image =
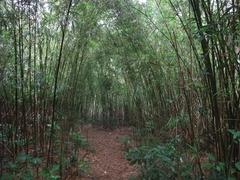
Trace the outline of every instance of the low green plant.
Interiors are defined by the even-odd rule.
[[[131,164],[136,164],[140,166],[142,179],[150,180],[159,179],[171,179],[176,177],[177,175],[176,169],[177,169],[176,155],[176,151],[175,147],[171,144],[168,144],[164,145],[146,146],[142,146],[135,148],[131,149],[127,152],[125,156],[127,160],[129,160]]]
[[[78,162],[78,168],[81,174],[82,173],[87,173],[90,167],[89,165],[89,161],[82,159]]]
[[[209,153],[208,156],[208,161],[203,163],[202,166],[209,172],[207,178],[210,179],[218,179],[223,180],[228,179],[233,180],[237,179],[234,176],[234,175],[236,172],[240,172],[240,162],[235,163],[233,166],[230,166],[230,174],[225,175],[227,174],[225,173],[226,165],[224,162],[217,161],[217,160],[214,156],[214,155]]]
[[[218,161],[216,157],[212,154],[209,153],[207,162],[202,163],[203,168],[207,170],[209,172],[207,178],[210,179],[229,179],[234,180],[235,178],[236,180],[235,175],[240,172],[240,161],[234,162],[232,162],[229,164],[225,162]],[[228,131],[232,138],[234,143],[238,144],[240,141],[240,131],[233,129],[228,129]]]
[[[70,138],[73,145],[73,152],[72,157],[77,157],[77,151],[81,148],[86,148],[88,145],[87,139],[79,134],[78,132],[71,132],[70,134]]]
[[[29,180],[34,179],[33,170],[34,168],[38,168],[41,164],[42,162],[41,158],[37,157],[34,157],[29,154],[26,154],[25,152],[22,152],[18,153],[14,161],[11,161],[7,163],[6,167],[5,167],[7,171],[6,172],[8,173],[4,173],[1,177],[1,180],[13,179],[12,178],[12,177],[23,180]]]
[[[193,170],[192,163],[186,157],[186,152],[183,152],[178,146],[182,143],[178,136],[176,138],[166,143],[159,144],[159,142],[145,144],[131,149],[125,153],[125,158],[130,161],[131,164],[135,164],[139,166],[141,171],[140,178],[144,180],[170,179],[181,179],[188,180],[193,179],[192,168]]]
[[[79,157],[78,153],[77,153],[80,148],[84,149],[89,148],[89,145],[87,139],[79,134],[79,132],[71,132],[70,134],[70,138],[73,145],[72,153],[69,159],[69,166],[70,166],[74,167],[77,171],[78,174],[83,174],[87,173],[87,172],[89,168],[89,162],[83,158],[82,157],[79,161]]]
[[[239,143],[240,141],[240,131],[235,130],[233,129],[229,129],[228,131],[232,136],[235,142],[235,143]]]
[[[58,174],[60,166],[57,164],[52,165],[50,168],[48,168],[47,167],[43,168],[42,172],[41,170],[41,176],[46,180],[56,180],[60,178],[60,176]]]

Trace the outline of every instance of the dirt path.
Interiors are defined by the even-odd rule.
[[[117,129],[113,131],[108,131],[101,129],[94,128],[90,126],[85,126],[81,133],[87,138],[90,145],[94,150],[94,152],[87,155],[86,157],[90,162],[90,171],[88,177],[82,179],[107,180],[128,180],[128,176],[133,176],[137,174],[137,170],[136,167],[129,165],[128,161],[124,159],[123,150],[123,145],[119,144],[118,138],[122,136],[126,136],[131,134],[131,130],[129,128],[125,128]]]

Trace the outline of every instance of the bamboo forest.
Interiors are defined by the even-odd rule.
[[[240,180],[240,0],[0,0],[0,180],[79,180],[193,180]]]

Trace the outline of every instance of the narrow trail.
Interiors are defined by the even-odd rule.
[[[119,137],[123,136],[127,136],[131,135],[131,130],[128,128],[124,128],[116,129],[112,131],[108,131],[90,126],[86,126],[82,129],[81,133],[87,138],[90,145],[93,149],[93,152],[88,154],[86,157],[90,162],[90,169],[89,174],[85,177],[80,179],[109,180],[127,180],[131,176],[137,176],[137,168],[129,164],[127,160],[124,159],[123,149],[123,145],[118,141]]]

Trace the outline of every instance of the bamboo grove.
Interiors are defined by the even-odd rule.
[[[43,162],[47,167],[57,161],[61,163],[66,152],[70,132],[75,131],[84,123],[90,123],[108,128],[126,125],[133,126],[140,129],[149,125],[153,126],[152,134],[159,139],[169,139],[179,137],[194,150],[195,154],[192,158],[192,170],[196,176],[203,178],[207,175],[202,163],[207,152],[216,155],[216,161],[224,163],[223,173],[226,177],[233,175],[239,178],[239,172],[232,173],[232,167],[239,165],[240,159],[239,141],[240,137],[240,24],[240,0],[149,0],[145,3],[132,0],[40,0],[1,0],[0,5],[0,119],[1,137],[0,142],[1,172],[5,171],[5,165],[9,160],[14,160],[19,152],[24,152],[35,157],[45,157]],[[61,176],[64,170],[61,164]]]

